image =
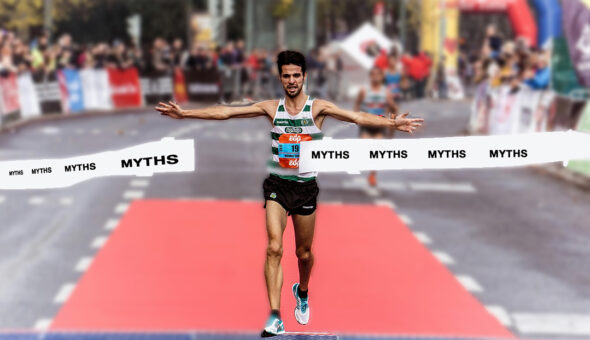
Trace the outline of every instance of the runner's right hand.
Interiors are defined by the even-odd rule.
[[[178,119],[182,119],[184,118],[183,113],[183,111],[179,105],[172,101],[169,101],[168,104],[161,102],[154,108],[158,111],[163,115],[168,116],[172,118]]]

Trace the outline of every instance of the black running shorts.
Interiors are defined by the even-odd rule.
[[[278,202],[286,210],[289,215],[311,215],[316,209],[319,190],[315,179],[303,182],[299,182],[280,178],[280,177],[271,174],[265,180],[263,184],[263,190],[265,203],[264,207],[266,207],[266,200],[272,200]]]
[[[359,135],[361,135],[364,133],[366,133],[372,136],[380,134],[383,135],[385,135],[387,130],[383,127],[362,126],[361,126],[360,125],[359,131]]]

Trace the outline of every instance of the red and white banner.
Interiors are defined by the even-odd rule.
[[[5,77],[0,75],[0,86],[2,101],[1,112],[4,114],[9,114],[18,111],[20,108],[20,103],[19,96],[17,79],[16,75],[12,73]]]
[[[135,68],[123,69],[110,68],[107,69],[112,96],[112,100],[114,108],[136,107],[140,107],[142,104],[142,95],[138,72]]]

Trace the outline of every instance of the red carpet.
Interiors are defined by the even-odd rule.
[[[51,330],[196,330],[259,331],[267,316],[268,309],[263,277],[265,242],[264,211],[260,204],[231,201],[196,201],[146,200],[135,201],[53,322]],[[290,222],[285,235],[284,275],[282,311],[287,331],[316,331],[361,334],[514,337],[511,333],[498,323],[413,236],[391,209],[383,207],[366,205],[319,205],[314,248],[316,263],[310,284],[311,322],[306,328],[297,324],[293,316],[294,300],[290,292],[291,284],[297,280],[297,265],[294,253],[294,239]]]

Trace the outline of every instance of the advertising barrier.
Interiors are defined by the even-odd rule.
[[[107,69],[110,88],[111,88],[112,100],[114,108],[140,107],[142,104],[142,97],[138,71],[134,68],[124,69],[109,68]]]
[[[140,107],[144,105],[153,105],[161,101],[175,100],[181,104],[190,100],[196,101],[217,102],[220,98],[220,76],[218,70],[186,70],[176,69],[173,75],[145,75],[141,77],[136,68],[122,69],[112,69],[64,69],[45,75],[26,72],[19,74],[8,74],[0,77],[0,122],[5,124],[4,116],[11,115],[10,120],[26,119],[45,114],[68,113],[79,113],[89,110],[109,110],[120,108]]]
[[[471,113],[468,127],[471,133],[499,135],[504,134],[543,132],[548,131],[554,117],[552,115],[555,98],[554,92],[534,90],[526,86],[521,86],[518,91],[513,91],[507,86],[490,87],[487,83],[481,83],[476,89],[474,99],[471,106]],[[573,128],[573,124],[569,124],[569,128]]]
[[[58,79],[60,84],[60,88],[62,96],[62,102],[66,105],[64,105],[66,113],[73,112],[80,112],[85,109],[84,102],[84,98],[80,76],[78,71],[73,69],[65,69],[58,71]]]
[[[161,101],[170,101],[173,97],[173,81],[172,77],[168,76],[162,76],[158,77],[148,77],[140,79],[141,89],[142,94],[143,92],[144,100],[145,104],[151,105],[156,104]]]
[[[206,101],[215,102],[219,100],[220,94],[220,74],[215,70],[202,70],[198,71],[188,71],[184,73],[184,75],[186,82],[186,86],[189,100],[194,101]]]
[[[17,112],[20,108],[20,103],[18,91],[18,87],[17,78],[15,74],[9,74],[7,77],[0,76],[0,87],[2,96],[1,97],[2,101],[1,110],[2,114],[6,115],[11,114]]]
[[[39,104],[39,99],[36,92],[32,77],[30,73],[24,73],[19,75],[17,79],[19,100],[21,105],[21,117],[26,118],[37,116],[41,114],[41,108]]]
[[[95,109],[98,110],[111,110],[113,107],[109,79],[107,71],[103,69],[85,69],[80,71],[80,77],[82,85],[84,105],[86,109],[91,110]]]

